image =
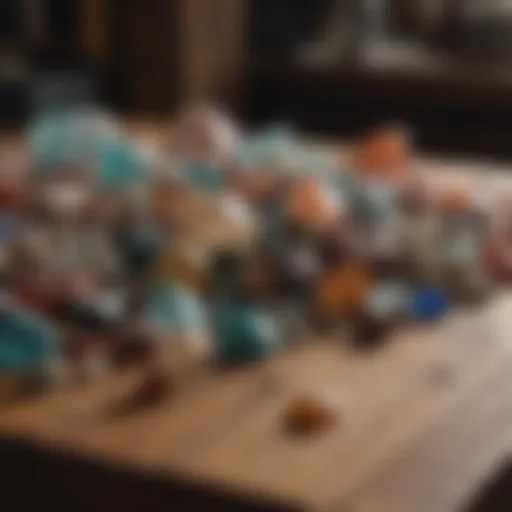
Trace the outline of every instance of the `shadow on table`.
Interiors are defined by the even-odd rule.
[[[508,460],[499,470],[492,475],[477,493],[470,505],[462,510],[462,512],[510,512],[512,509],[512,460]]]

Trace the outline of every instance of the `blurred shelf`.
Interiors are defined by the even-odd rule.
[[[375,86],[403,86],[403,93],[408,94],[418,89],[428,90],[433,93],[439,90],[447,94],[456,93],[455,100],[462,101],[477,96],[479,100],[488,104],[507,102],[512,104],[512,67],[506,67],[502,64],[473,64],[447,57],[421,57],[417,59],[370,59],[366,61],[356,61],[347,59],[327,65],[317,65],[304,63],[299,60],[259,55],[252,59],[253,64],[251,72],[252,78],[283,80],[297,84],[298,79],[307,83],[316,83],[320,85],[327,83],[341,86],[353,84],[364,84],[368,82]],[[444,98],[435,98],[438,102]]]
[[[408,123],[417,131],[419,143],[426,149],[444,153],[481,155],[512,158],[512,68],[498,63],[484,64],[418,51],[417,58],[414,53],[399,52],[395,55],[376,55],[366,60],[346,60],[321,65],[294,58],[282,58],[265,55],[254,55],[248,72],[245,116],[249,122],[256,124],[279,118],[294,122],[305,131],[331,135],[349,136],[354,135],[376,123],[396,120]]]

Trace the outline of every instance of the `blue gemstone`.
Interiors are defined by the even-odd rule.
[[[285,158],[291,154],[295,145],[295,134],[292,127],[281,123],[277,123],[269,126],[260,132],[252,135],[240,141],[236,150],[236,157],[239,163],[250,166],[263,165]]]
[[[447,311],[449,304],[448,296],[441,290],[433,287],[426,287],[415,290],[413,293],[411,301],[411,315],[415,318],[425,320],[433,320],[443,315]]]
[[[186,170],[186,180],[192,187],[203,190],[212,190],[214,191],[220,189],[224,183],[223,173],[221,168],[215,165],[204,162],[192,162]]]
[[[60,164],[68,164],[89,162],[92,157],[96,141],[100,135],[94,128],[93,117],[87,114],[72,110],[70,111],[53,111],[45,113],[34,120],[28,131],[28,146],[33,164],[40,171],[47,171]]]
[[[376,185],[361,184],[359,185],[352,185],[352,189],[348,195],[349,202],[352,215],[357,221],[374,224],[386,219],[395,214],[396,208],[395,193],[387,187]]]
[[[270,316],[257,309],[225,300],[214,305],[212,316],[216,354],[218,360],[226,362],[233,361],[248,361],[261,358],[275,353],[279,347],[279,337],[277,325]]]
[[[96,158],[96,169],[99,185],[105,188],[121,188],[144,178],[146,174],[144,163],[141,155],[134,146],[129,146],[126,142],[119,140],[105,140],[100,142]]]
[[[164,331],[177,331],[197,327],[204,327],[207,320],[206,310],[200,298],[190,290],[183,286],[176,284],[159,285],[154,288],[150,294],[143,308],[143,315],[146,321],[152,326],[158,330]]]
[[[13,309],[8,311],[3,311],[0,315],[0,370],[25,371],[38,368],[45,360],[61,355],[61,340],[58,333],[45,318],[29,311],[18,309]]]

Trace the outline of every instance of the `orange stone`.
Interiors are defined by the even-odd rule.
[[[337,407],[323,396],[306,395],[297,398],[292,402],[285,414],[284,423],[287,430],[300,433],[314,433],[323,431],[336,425],[339,420],[339,411]]]
[[[184,251],[178,246],[164,251],[157,260],[154,270],[154,275],[157,280],[168,282],[174,281],[179,282],[187,286],[196,291],[203,291],[207,288],[209,279],[206,266],[203,266],[200,262],[186,255]]]
[[[316,301],[320,311],[328,316],[335,317],[348,315],[349,316],[359,313],[362,307],[365,298],[371,286],[371,279],[366,269],[362,266],[356,263],[348,263],[327,271],[317,284],[316,293]]]
[[[396,177],[405,175],[411,166],[411,154],[408,135],[405,130],[395,126],[388,126],[380,129],[371,133],[361,141],[355,151],[354,160],[355,167],[362,173],[369,176],[378,177]]]
[[[329,191],[324,188],[320,183],[313,179],[300,179],[292,186],[286,202],[286,210],[288,218],[292,221],[301,224],[305,224],[319,230],[325,230],[329,229],[335,225],[339,217],[340,211],[336,203],[333,198],[329,197]]]

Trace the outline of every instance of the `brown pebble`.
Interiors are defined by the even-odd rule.
[[[303,434],[312,434],[320,432],[332,427],[339,422],[339,413],[336,407],[321,396],[303,396],[294,400],[285,414],[285,426],[288,432]]]
[[[175,379],[166,375],[152,374],[154,375],[147,375],[137,388],[128,396],[123,399],[110,410],[115,415],[122,415],[131,413],[143,409],[157,405],[166,399],[174,396],[177,390],[177,385]]]

